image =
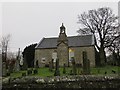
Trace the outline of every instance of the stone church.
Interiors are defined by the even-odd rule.
[[[34,64],[36,67],[36,63],[39,67],[43,67],[50,64],[48,63],[53,60],[54,64],[55,63],[57,58],[59,59],[59,66],[63,66],[64,64],[68,66],[71,65],[71,58],[74,57],[76,64],[80,64],[83,65],[82,52],[85,51],[87,52],[87,57],[89,58],[90,62],[90,66],[93,67],[95,66],[95,50],[94,41],[94,37],[93,35],[89,35],[73,36],[67,36],[66,33],[66,29],[62,23],[62,26],[60,28],[60,32],[58,37],[52,38],[43,38],[38,44],[35,48],[35,60]]]

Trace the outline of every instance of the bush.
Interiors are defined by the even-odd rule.
[[[27,75],[28,75],[32,74],[32,70],[27,70]]]
[[[66,65],[64,63],[63,70],[63,74],[67,73],[66,72]]]
[[[10,76],[10,73],[7,73],[7,76]]]
[[[34,74],[38,74],[38,70],[36,69],[34,69],[33,72]]]
[[[26,76],[26,75],[25,71],[23,74],[22,72],[22,76]]]

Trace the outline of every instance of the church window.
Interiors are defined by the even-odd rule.
[[[74,50],[73,49],[69,49],[69,62],[71,62],[71,61],[74,56]]]
[[[41,61],[43,63],[47,62],[46,61],[45,58],[42,58]]]
[[[57,52],[55,50],[52,54],[53,63],[54,62],[56,62],[57,56]]]

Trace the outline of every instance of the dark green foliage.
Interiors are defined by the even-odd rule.
[[[34,74],[38,74],[38,69],[34,69],[33,72]]]
[[[63,70],[63,74],[67,73],[66,72],[66,65],[64,63]]]
[[[77,73],[75,61],[74,57],[72,57],[72,66],[73,70],[71,71],[73,71],[73,75],[76,75]]]
[[[22,54],[23,54],[24,61],[25,59],[26,61],[26,62],[28,66],[28,68],[33,67],[34,67],[34,58],[35,50],[35,46],[38,44],[32,44],[28,46],[24,49],[24,50]]]
[[[71,69],[69,74],[72,75],[73,75],[73,71]]]
[[[83,74],[90,74],[90,62],[88,58],[87,60],[87,52],[85,50],[83,53]]]
[[[54,76],[60,76],[59,65],[59,59],[56,60],[55,71]]]
[[[107,71],[105,71],[105,76],[107,73]]]
[[[24,72],[23,71],[22,76],[26,76],[26,72]]]
[[[117,72],[114,70],[112,70],[112,73],[115,74]]]
[[[32,74],[32,70],[27,70],[27,75],[31,75]]]
[[[10,76],[10,74],[11,73],[7,72],[7,76]]]

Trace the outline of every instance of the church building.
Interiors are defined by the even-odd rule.
[[[62,27],[61,25],[59,35],[58,37],[50,38],[43,38],[38,44],[35,48],[35,60],[34,64],[36,67],[37,63],[39,67],[43,67],[49,65],[49,61],[50,63],[53,59],[54,64],[55,63],[57,58],[59,59],[59,66],[63,66],[65,64],[66,66],[70,66],[71,64],[71,60],[73,56],[77,65],[78,64],[83,65],[83,59],[82,52],[85,51],[87,52],[87,56],[90,61],[90,66],[93,67],[95,66],[95,53],[94,36],[92,35],[88,35],[72,36],[67,36],[66,33],[66,29],[64,25],[62,23]]]

